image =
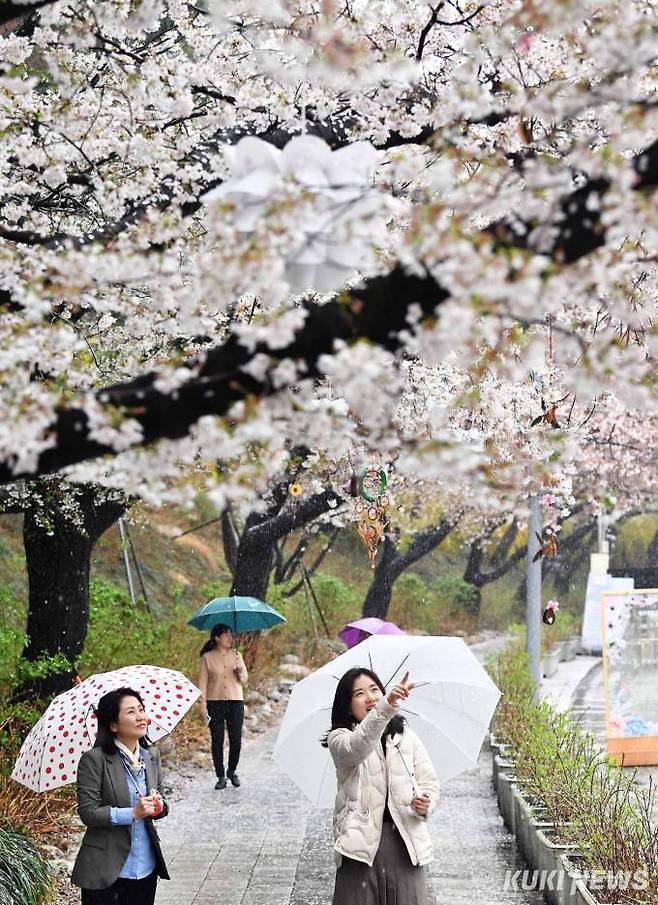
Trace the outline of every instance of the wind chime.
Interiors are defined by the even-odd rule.
[[[357,522],[357,530],[366,548],[373,570],[375,567],[377,550],[389,520],[390,498],[387,493],[388,478],[386,472],[383,468],[372,466],[365,469],[353,478],[351,483],[354,499],[354,515]]]

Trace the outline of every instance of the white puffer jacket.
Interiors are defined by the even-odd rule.
[[[341,728],[331,731],[328,737],[328,746],[336,767],[338,787],[333,820],[336,857],[338,865],[344,856],[372,865],[380,843],[387,789],[389,812],[407,847],[413,865],[424,865],[433,859],[433,852],[425,818],[411,812],[410,803],[414,795],[414,786],[420,792],[427,792],[430,797],[428,818],[437,804],[439,792],[438,779],[424,747],[416,734],[406,726],[403,733],[386,739],[386,758],[381,747],[381,738],[390,719],[399,712],[384,697],[353,730]]]

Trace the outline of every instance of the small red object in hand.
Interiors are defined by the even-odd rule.
[[[163,803],[161,798],[159,794],[156,789],[150,789],[149,795],[153,798],[154,814],[153,816],[158,816],[162,812],[163,808]]]

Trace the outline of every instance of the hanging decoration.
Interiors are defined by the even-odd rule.
[[[370,466],[357,475],[357,482],[358,494],[354,503],[354,513],[357,523],[357,530],[366,548],[373,570],[375,566],[377,550],[389,521],[390,498],[386,492],[388,481],[386,472],[383,468]]]
[[[559,608],[559,602],[556,600],[549,600],[545,609],[542,617],[544,624],[551,625],[555,624],[557,612]]]
[[[557,555],[558,551],[557,539],[555,535],[551,533],[545,540],[536,532],[535,533],[538,541],[541,546],[533,558],[533,562],[537,562],[541,558],[551,555],[553,556]]]
[[[561,398],[555,401],[546,402],[543,398],[541,400],[542,414],[533,419],[530,426],[534,427],[544,423],[555,429],[560,429],[560,424],[557,418],[557,407],[570,397],[571,393],[569,392]]]
[[[388,481],[386,473],[383,468],[377,469],[371,467],[360,473],[358,477],[358,488],[360,496],[368,502],[374,502],[382,497],[386,490]]]

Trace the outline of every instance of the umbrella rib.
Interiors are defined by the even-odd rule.
[[[384,687],[387,687],[391,681],[393,677],[402,667],[409,657],[409,651],[407,653],[401,662],[391,675],[388,680],[384,683]]]

